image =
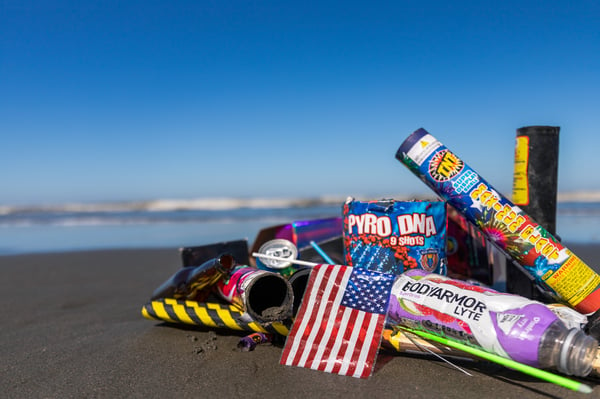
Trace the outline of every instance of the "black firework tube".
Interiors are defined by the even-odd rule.
[[[294,297],[292,315],[295,316],[298,310],[303,299],[303,296],[307,286],[311,270],[312,269],[307,267],[298,270],[292,274],[288,280],[292,288]]]
[[[559,146],[559,137],[560,127],[548,126],[526,126],[517,129],[514,162],[513,189],[513,203],[517,205],[550,233],[556,235],[556,214]],[[541,294],[541,290],[521,269],[508,267],[507,271],[507,284],[506,288],[508,292],[543,301],[550,298]]]
[[[517,129],[514,166],[513,191],[513,203],[525,211],[539,224],[552,234],[556,234],[556,214],[559,146],[559,127],[545,126],[528,126]]]

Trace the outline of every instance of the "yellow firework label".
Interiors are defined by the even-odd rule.
[[[513,182],[513,203],[517,205],[529,205],[529,190],[528,173],[529,153],[528,149],[529,145],[529,137],[525,136],[519,136],[516,140]]]

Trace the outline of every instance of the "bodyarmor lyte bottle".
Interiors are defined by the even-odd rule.
[[[552,368],[569,375],[586,376],[591,372],[598,352],[598,342],[578,328],[569,329],[545,304],[516,295],[501,293],[488,288],[473,285],[436,274],[429,274],[422,270],[415,269],[402,274],[394,283],[388,311],[388,324],[420,329],[474,346],[507,358],[536,367],[545,368]]]

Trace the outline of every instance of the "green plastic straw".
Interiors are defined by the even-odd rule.
[[[402,329],[419,336],[463,351],[476,356],[538,378],[555,384],[578,392],[587,393],[592,393],[592,387],[574,380],[531,366],[479,349],[469,346],[447,338],[438,336],[424,331],[411,329],[403,326]]]

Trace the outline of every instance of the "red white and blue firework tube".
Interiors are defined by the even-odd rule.
[[[509,201],[457,156],[424,129],[418,129],[402,143],[395,156],[437,194],[458,210],[472,223],[479,227],[491,242],[507,255],[540,285],[561,301],[567,303],[583,314],[592,314],[600,309],[600,276],[520,208]]]

